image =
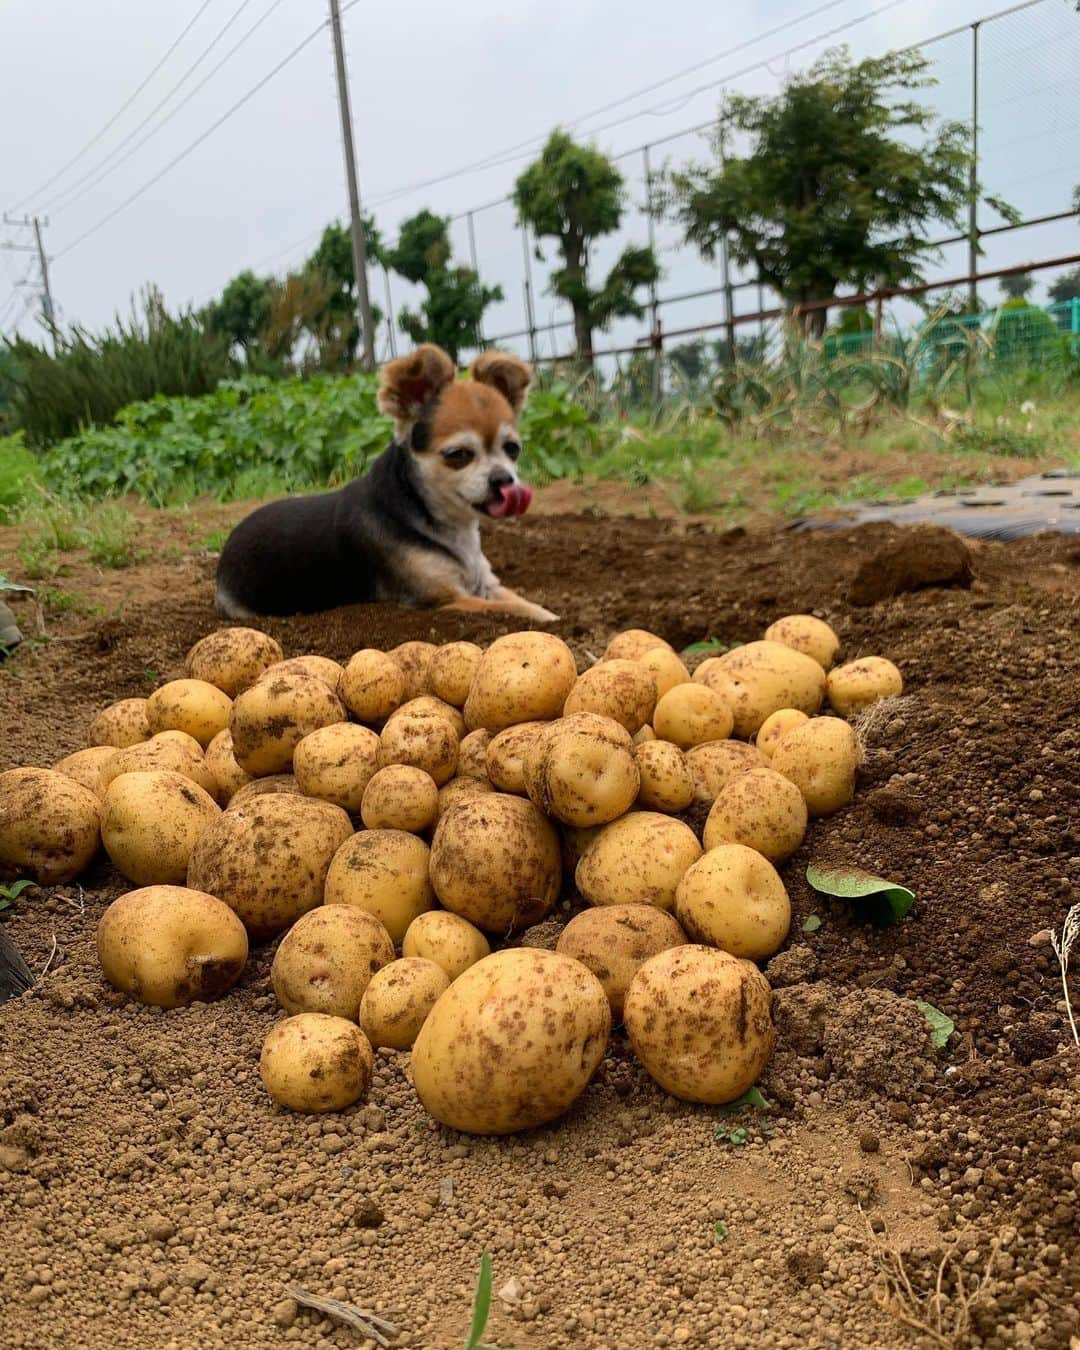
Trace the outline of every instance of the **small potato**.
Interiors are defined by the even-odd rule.
[[[380,724],[405,701],[405,676],[400,666],[387,654],[374,649],[364,649],[354,654],[347,663],[340,679],[337,692],[347,708],[361,722],[367,724]]]
[[[404,703],[389,716],[387,723],[399,717],[409,716],[428,717],[441,717],[452,726],[459,741],[467,734],[464,719],[458,708],[433,695],[422,695]]]
[[[603,654],[602,660],[623,659],[636,660],[648,651],[658,647],[672,650],[664,639],[646,630],[638,629],[631,629],[620,632],[611,638]]]
[[[212,795],[218,791],[218,784],[199,743],[185,733],[177,731],[166,731],[153,736],[150,740],[117,750],[102,765],[100,771],[102,785],[105,790],[117,776],[130,772],[167,771],[182,774]]]
[[[810,615],[791,615],[774,622],[765,632],[764,639],[785,645],[814,659],[827,672],[834,663],[840,644],[838,636],[827,623]]]
[[[658,738],[673,743],[683,750],[711,741],[722,740],[731,734],[733,722],[732,709],[723,696],[704,684],[691,682],[676,685],[657,702],[652,724]]]
[[[752,737],[771,713],[783,708],[793,708],[811,715],[819,711],[825,695],[825,674],[820,664],[811,657],[777,642],[758,640],[737,648],[718,658],[720,669],[735,683],[736,691],[733,704],[735,735]]]
[[[607,995],[614,1019],[621,1019],[626,992],[636,972],[644,962],[662,951],[685,944],[687,937],[680,925],[671,915],[650,905],[624,904],[586,910],[571,919],[559,939],[555,951],[581,962],[597,976]]]
[[[428,681],[432,694],[457,708],[464,707],[471,685],[483,656],[483,649],[476,644],[462,641],[448,644],[438,649],[432,657],[428,670]]]
[[[477,729],[463,737],[460,744],[457,771],[458,777],[471,777],[488,781],[486,762],[487,748],[493,738],[492,733],[484,729]]]
[[[232,627],[210,633],[191,648],[185,659],[185,669],[188,676],[214,685],[231,698],[250,686],[271,666],[283,661],[283,652],[278,642],[265,633],[247,627]]]
[[[757,961],[774,954],[786,939],[791,923],[791,905],[782,881],[772,864],[756,850],[737,843],[725,843],[708,851],[684,874],[675,894],[675,915],[693,942],[707,943],[740,958]]]
[[[109,784],[102,802],[101,823],[102,842],[112,862],[125,877],[141,886],[184,883],[195,844],[222,812],[209,794],[185,776],[167,771],[122,773]]]
[[[155,885],[125,893],[109,905],[102,916],[97,931],[97,953],[106,979],[117,989],[148,1005],[166,1008],[184,1007],[194,1002],[208,1002],[224,995],[237,981],[248,959],[248,938],[243,926],[231,909],[211,894],[174,885]]]
[[[390,963],[373,976],[361,1000],[359,1008],[359,1024],[373,1046],[405,1050],[411,1048],[430,1012],[439,998],[450,986],[450,980],[440,966],[430,960],[413,957],[406,957]]]
[[[240,809],[260,797],[279,794],[302,796],[294,775],[290,773],[266,776],[252,780],[237,790],[229,802],[227,810]]]
[[[444,718],[437,716],[397,715],[389,718],[380,735],[379,768],[395,765],[406,765],[423,770],[440,786],[453,777],[457,766],[459,740],[453,726]]]
[[[579,676],[567,698],[563,710],[564,716],[587,712],[610,718],[623,726],[632,736],[651,719],[657,699],[657,687],[653,676],[640,662],[616,659],[598,663]]]
[[[391,765],[378,771],[367,784],[361,804],[361,819],[368,830],[393,829],[419,834],[433,825],[438,816],[439,788],[432,777],[422,769],[407,765]]]
[[[414,835],[395,829],[369,829],[352,835],[335,854],[326,876],[323,905],[350,907],[373,916],[387,930],[394,945],[402,941],[409,927],[418,916],[434,908],[435,898],[429,877],[429,848]]]
[[[485,756],[486,776],[497,790],[522,796],[526,795],[524,776],[525,756],[538,735],[546,734],[552,723],[531,721],[517,724],[497,733],[489,742]]]
[[[755,745],[767,759],[770,759],[779,741],[790,731],[806,723],[809,719],[807,714],[797,709],[781,709],[773,713],[762,723],[755,738]]]
[[[646,724],[640,728],[638,732],[632,738],[635,746],[648,742],[655,741],[657,738],[651,725]]]
[[[460,916],[444,910],[431,910],[416,917],[406,931],[402,944],[403,957],[423,958],[437,964],[452,982],[467,969],[490,953],[490,946],[486,937],[476,926]]]
[[[374,1057],[371,1045],[355,1022],[318,1013],[302,1013],[275,1024],[265,1038],[260,1057],[260,1073],[264,1088],[276,1103],[296,1112],[322,1112],[342,1110],[360,1100],[368,1091],[373,1073]]]
[[[856,771],[859,760],[859,748],[857,738],[851,726],[838,718],[821,716],[790,732],[781,740],[773,754],[771,767],[791,780],[799,789],[805,799],[810,818],[830,815],[849,803],[854,796]]]
[[[538,632],[517,632],[496,639],[485,653],[479,665],[464,708],[465,723],[471,731],[482,727],[494,733],[514,724],[530,721],[549,721],[558,717],[577,678],[576,662],[567,644],[553,634]]]
[[[436,822],[458,801],[467,796],[488,794],[496,790],[491,783],[480,779],[460,776],[452,779],[438,790],[438,798]]]
[[[90,724],[89,746],[107,745],[119,749],[134,745],[149,739],[151,734],[147,718],[147,700],[143,698],[128,698],[113,703],[98,713]]]
[[[677,685],[690,682],[691,677],[685,665],[675,652],[665,646],[651,648],[636,659],[652,676],[656,686],[657,698],[661,697]]]
[[[694,800],[701,804],[710,805],[730,779],[754,767],[768,767],[769,760],[753,745],[733,740],[719,740],[692,747],[686,754],[686,760],[694,785]]]
[[[828,674],[827,689],[829,704],[842,717],[852,717],[879,700],[899,695],[904,687],[900,670],[886,658],[869,656],[834,669]]]
[[[152,734],[173,730],[183,731],[194,738],[204,750],[213,738],[228,727],[232,700],[214,685],[202,680],[185,679],[168,682],[153,692],[147,700],[147,718]]]
[[[738,843],[754,849],[774,864],[781,862],[797,850],[805,836],[808,818],[807,808],[801,793],[793,782],[771,769],[763,768],[751,770],[735,778],[726,785],[713,803],[703,831],[703,842],[707,851],[726,843]]]
[[[101,771],[104,764],[115,753],[114,746],[91,746],[73,753],[53,765],[53,771],[62,773],[92,791],[99,798],[104,795],[105,786],[102,781]]]
[[[364,792],[378,768],[379,738],[371,729],[351,723],[342,722],[318,729],[299,741],[293,754],[293,769],[298,788],[304,795],[327,801],[355,816],[360,813]]]
[[[235,759],[244,771],[256,777],[284,772],[291,767],[295,746],[307,735],[321,727],[346,721],[345,710],[337,696],[322,679],[306,673],[275,673],[272,669],[234,701],[229,723]]]
[[[756,1082],[771,1056],[776,1035],[771,1016],[771,992],[767,981],[752,963],[705,946],[687,945],[666,950],[642,964],[631,982],[624,1005],[624,1020],[634,1052],[648,1072],[665,1091],[684,1100],[718,1105],[738,1099]]]
[[[229,803],[239,791],[254,781],[236,762],[233,752],[231,733],[226,729],[215,736],[206,749],[204,759],[206,767],[214,781],[215,788],[211,793],[219,803]]]
[[[0,773],[0,881],[29,876],[39,885],[59,885],[75,880],[87,867],[99,848],[101,803],[95,793],[63,772],[23,766]]]
[[[635,746],[633,754],[640,773],[640,786],[637,803],[646,809],[674,814],[682,811],[690,805],[694,795],[693,780],[683,752],[671,742],[655,739]]]
[[[660,813],[636,811],[605,826],[577,865],[575,879],[580,894],[593,905],[648,904],[669,912],[673,908],[676,889],[686,871],[701,855],[701,846],[694,832],[682,822]]]
[[[343,668],[341,664],[322,655],[309,653],[281,661],[267,668],[261,677],[299,674],[319,679],[336,693],[343,673]]]
[[[568,825],[582,827],[609,823],[627,812],[637,797],[640,787],[640,774],[634,758],[632,740],[624,727],[612,720],[592,714],[576,714],[556,722],[546,736],[537,739],[525,760],[525,781],[529,798],[546,814]]]
[[[430,666],[438,650],[434,644],[422,641],[409,641],[391,649],[387,654],[401,669],[405,684],[405,700],[413,699],[431,692],[429,678]]]
[[[275,953],[271,969],[271,983],[278,1002],[288,1013],[315,1012],[354,1019],[361,999],[374,973],[394,960],[394,945],[384,926],[369,912],[343,905],[321,905],[304,914],[285,934]]]

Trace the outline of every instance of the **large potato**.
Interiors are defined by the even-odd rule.
[[[834,710],[842,717],[849,717],[860,712],[879,700],[899,695],[902,691],[903,683],[900,671],[893,663],[882,657],[869,656],[836,668],[829,672],[827,683],[828,699]]]
[[[188,871],[188,885],[215,895],[236,911],[253,941],[260,941],[286,929],[302,915],[322,903],[324,881],[333,856],[353,831],[347,814],[336,806],[290,793],[265,794],[236,806],[236,802],[204,831],[192,853]]]
[[[657,685],[651,673],[641,662],[616,659],[599,662],[579,676],[566,699],[563,711],[565,716],[586,712],[610,718],[624,727],[632,736],[651,719],[657,699]]]
[[[703,684],[721,696],[729,706],[733,706],[738,691],[733,680],[726,672],[719,657],[707,657],[695,667],[692,677],[693,682]]]
[[[52,770],[27,767],[0,772],[0,881],[26,875],[41,885],[58,885],[72,881],[84,871],[98,850],[101,802],[95,793],[64,773]]]
[[[623,659],[637,659],[649,651],[658,647],[672,650],[669,644],[662,638],[646,630],[638,629],[630,629],[618,633],[611,638],[603,654],[602,660]]]
[[[703,683],[688,682],[675,685],[657,702],[652,723],[656,736],[662,740],[672,742],[685,751],[696,745],[727,738],[732,731],[733,715],[731,707],[723,695]]]
[[[322,1112],[342,1110],[360,1100],[368,1091],[373,1073],[374,1057],[371,1045],[355,1022],[319,1013],[302,1013],[277,1023],[266,1036],[260,1056],[260,1075],[266,1091],[279,1105],[298,1112]]]
[[[239,791],[254,781],[236,762],[233,750],[231,733],[226,728],[216,736],[206,748],[204,759],[205,766],[212,777],[215,785],[212,795],[221,803],[229,803]]]
[[[757,851],[774,864],[783,861],[797,850],[805,837],[808,815],[806,804],[797,786],[784,776],[771,769],[761,768],[739,775],[726,785],[712,805],[703,833],[704,846],[708,851],[724,843],[743,844]]]
[[[405,684],[405,699],[409,700],[430,693],[429,673],[431,664],[438,650],[434,644],[422,641],[411,641],[400,644],[386,653],[398,666],[402,672]]]
[[[488,781],[486,762],[487,749],[493,737],[491,732],[484,729],[476,729],[462,738],[459,749],[457,777],[470,777]]]
[[[757,961],[773,954],[783,943],[791,926],[791,906],[784,884],[772,864],[756,850],[737,843],[727,843],[708,850],[682,877],[675,894],[675,914],[692,941],[713,945],[737,957]]]
[[[386,930],[395,945],[401,942],[413,921],[420,915],[434,908],[435,898],[429,876],[429,848],[422,840],[401,830],[376,828],[356,833],[346,840],[334,856],[327,873],[324,891],[325,907],[351,907],[375,917]]]
[[[102,763],[100,773],[102,788],[106,789],[116,777],[129,772],[166,771],[182,774],[212,795],[217,793],[219,785],[199,743],[187,734],[179,731],[166,731],[155,735],[150,739],[115,751],[110,758]]]
[[[452,807],[438,823],[431,848],[430,871],[432,885],[443,906],[487,931],[504,934],[539,922],[549,913],[558,897],[561,877],[559,841],[554,828],[530,802],[514,796],[494,793],[465,798]]]
[[[809,719],[806,713],[796,709],[781,709],[769,715],[758,730],[754,743],[766,759],[770,759],[780,740],[790,731],[805,724]]]
[[[105,786],[102,780],[102,768],[115,752],[113,746],[92,746],[67,756],[52,766],[54,771],[62,773],[90,790],[99,798],[104,795]]]
[[[833,666],[841,642],[832,628],[825,622],[813,616],[804,614],[787,616],[773,623],[764,634],[765,639],[787,646],[812,658],[827,671]]]
[[[740,646],[718,658],[720,668],[735,685],[733,708],[735,735],[752,737],[771,713],[783,708],[794,708],[811,715],[819,710],[824,699],[826,679],[822,666],[811,657],[778,642],[759,641]]]
[[[228,906],[205,892],[174,885],[154,885],[126,893],[110,904],[100,919],[97,934],[97,951],[104,975],[114,987],[153,1007],[173,1008],[216,999],[231,989],[244,969],[248,954],[248,939],[242,923]]]
[[[856,771],[859,761],[859,745],[853,728],[838,718],[823,716],[811,720],[790,732],[779,742],[772,756],[771,767],[791,780],[803,794],[811,818],[830,815],[849,803],[854,796]]]
[[[565,1112],[581,1094],[604,1056],[612,1016],[602,984],[584,965],[554,952],[532,947],[499,951],[468,968],[444,993],[431,1010],[414,1044],[411,1062],[412,1079],[424,1108],[441,1124],[473,1134],[505,1134],[541,1126]]]
[[[376,772],[367,785],[361,803],[361,819],[368,830],[390,829],[419,834],[434,824],[439,814],[439,788],[430,775],[422,769],[407,765],[391,765]]]
[[[428,681],[432,694],[458,708],[463,708],[474,678],[483,656],[483,649],[476,644],[461,641],[448,644],[438,649],[432,657],[428,670]]]
[[[107,745],[119,749],[134,745],[149,739],[151,734],[147,718],[147,700],[143,698],[128,698],[112,703],[96,715],[89,727],[89,746]]]
[[[379,768],[397,764],[406,765],[423,770],[440,786],[453,777],[457,764],[459,740],[454,728],[444,717],[404,715],[399,713],[391,717],[384,726],[380,735]]]
[[[524,772],[525,758],[538,735],[546,734],[552,723],[531,721],[513,725],[501,731],[491,738],[486,750],[485,759],[486,777],[497,790],[518,795],[526,795]]]
[[[342,722],[318,729],[299,741],[293,754],[293,770],[299,790],[305,795],[327,801],[354,815],[359,814],[365,790],[378,769],[379,737],[370,729],[351,723]]]
[[[490,954],[490,944],[480,929],[462,917],[444,910],[430,910],[414,919],[405,934],[402,944],[402,956],[423,958],[437,964],[446,974],[451,982],[482,958]]]
[[[719,740],[694,746],[686,754],[686,761],[694,784],[694,801],[709,806],[732,778],[755,767],[768,767],[769,760],[753,745],[733,740]]]
[[[218,733],[227,728],[233,701],[216,686],[205,681],[193,679],[183,679],[168,682],[153,692],[147,700],[147,720],[152,734],[176,730],[192,736],[204,750]]]
[[[624,1020],[634,1052],[649,1073],[666,1092],[688,1101],[717,1105],[739,1099],[756,1081],[767,1064],[776,1040],[771,1015],[771,993],[767,981],[752,963],[704,946],[687,945],[662,952],[640,966],[629,987],[624,1006]]]
[[[359,1006],[359,1024],[373,1046],[403,1050],[411,1048],[433,1006],[450,984],[449,978],[440,966],[430,960],[412,957],[406,957],[390,963],[374,976],[366,989]]]
[[[678,684],[690,682],[691,677],[685,665],[676,653],[666,646],[657,646],[649,649],[637,658],[638,663],[646,669],[654,679],[657,697],[661,697]]]
[[[203,638],[190,649],[185,660],[185,670],[189,677],[213,684],[231,698],[250,686],[271,666],[283,660],[283,652],[278,642],[265,633],[247,627],[234,627],[216,631]]]
[[[369,912],[343,905],[321,905],[301,916],[284,936],[275,953],[271,969],[271,983],[279,1004],[289,1013],[314,1012],[355,1019],[361,999],[374,973],[394,960],[394,945],[384,926]]]
[[[614,1018],[621,1019],[626,992],[639,967],[647,960],[662,951],[685,944],[687,937],[678,922],[669,914],[651,905],[627,904],[589,909],[575,916],[566,926],[557,943],[556,951],[582,963],[596,975],[604,989]]]
[[[293,774],[289,773],[268,776],[251,780],[234,793],[226,809],[231,811],[242,808],[260,797],[278,794],[302,795]]]
[[[701,845],[689,826],[662,813],[636,811],[603,827],[578,864],[575,873],[577,887],[582,896],[594,905],[648,904],[667,911],[673,909],[676,888],[689,867],[701,856]]]
[[[243,770],[255,777],[279,773],[290,768],[295,747],[303,738],[321,727],[346,721],[345,710],[337,696],[322,679],[306,673],[276,673],[272,670],[234,700],[229,723],[235,759]]]
[[[481,727],[494,733],[513,724],[530,721],[547,721],[558,718],[577,677],[576,662],[567,644],[552,634],[537,632],[519,632],[500,637],[486,651],[477,669],[464,709],[465,722],[471,731]]]
[[[309,653],[281,661],[266,669],[260,679],[268,677],[299,675],[309,676],[320,680],[333,691],[337,691],[343,672],[342,665],[330,658],[317,654]]]
[[[405,677],[400,665],[384,652],[373,649],[364,649],[354,654],[346,664],[338,686],[338,693],[347,708],[361,723],[380,724],[405,701]]]
[[[459,776],[452,779],[438,790],[436,822],[458,801],[465,797],[492,793],[496,790],[490,782],[476,778]]]
[[[607,823],[628,812],[640,790],[640,775],[633,752],[633,743],[626,729],[612,720],[592,714],[576,714],[556,722],[545,736],[537,738],[525,759],[525,784],[529,797],[542,811],[567,825],[582,827]]]
[[[693,779],[683,752],[671,742],[660,740],[650,740],[634,746],[634,757],[640,773],[640,786],[637,803],[646,809],[674,813],[682,811],[690,805],[694,794]]]
[[[209,794],[185,776],[165,770],[123,773],[111,781],[102,800],[101,823],[102,842],[112,862],[125,877],[141,886],[183,883],[195,844],[222,812]],[[208,887],[193,887],[214,894]]]
[[[404,703],[389,716],[387,724],[399,717],[411,716],[418,717],[440,717],[452,726],[459,741],[466,733],[464,717],[458,708],[433,695],[421,695]]]

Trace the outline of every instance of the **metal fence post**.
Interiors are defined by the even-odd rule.
[[[530,360],[535,362],[537,354],[536,341],[536,331],[533,296],[531,261],[527,227],[523,222],[519,227],[521,231],[525,272],[524,293],[529,344]]]
[[[652,377],[652,394],[654,406],[658,407],[662,398],[663,380],[662,360],[663,346],[660,328],[657,286],[655,280],[650,283],[650,342],[653,354],[651,377]],[[649,144],[642,147],[646,194],[647,230],[649,247],[655,257],[655,232],[653,191],[649,149]]]
[[[971,118],[971,158],[969,176],[969,248],[968,252],[969,290],[969,309],[971,313],[977,312],[978,303],[977,284],[974,279],[978,269],[979,245],[978,213],[979,131],[979,20],[971,24],[972,38],[972,95]]]

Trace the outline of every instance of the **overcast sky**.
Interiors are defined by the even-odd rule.
[[[303,258],[326,220],[342,215],[345,193],[330,34],[324,27],[300,55],[163,179],[81,243],[75,241],[185,149],[326,17],[321,0],[249,0],[224,37],[145,129],[130,137],[234,14],[241,0],[210,0],[177,49],[105,135],[51,184],[46,184],[115,114],[199,10],[203,0],[54,0],[0,0],[0,208],[45,213],[55,295],[64,321],[100,325],[148,280],[160,286],[170,304],[202,303],[243,267],[277,271]],[[582,124],[581,134],[623,115],[651,111],[598,134],[597,144],[615,153],[708,119],[718,91],[692,91],[768,58],[768,64],[733,81],[736,88],[767,92],[829,45],[846,40],[858,56],[906,45],[993,11],[987,0],[894,0],[887,11],[785,59],[784,50],[881,8],[888,0],[834,0],[830,6],[763,0],[591,0],[472,0],[463,6],[423,0],[397,5],[358,0],[344,18],[362,194],[386,232],[421,205],[450,214],[503,197],[525,158],[385,201],[395,190],[490,156],[783,24],[784,31]],[[1075,81],[1080,25],[1070,0],[1044,0],[1038,7],[982,30],[988,184],[1030,215],[1064,209],[1080,169],[1080,98]],[[522,261],[509,207],[495,207],[474,217],[482,272],[508,292],[488,330],[521,322]],[[991,258],[997,265],[1080,251],[1080,229],[1070,221],[995,241]],[[935,102],[948,115],[963,116],[969,101],[969,40],[962,35],[932,47],[943,83]],[[714,283],[716,274],[662,231],[667,293]],[[174,117],[98,184],[95,180],[180,103],[259,19],[260,27]],[[9,299],[30,255],[0,253],[0,316],[9,324],[25,305]],[[712,300],[668,310],[666,327],[717,317]],[[700,138],[684,137],[655,152],[654,162],[700,153]],[[640,161],[625,161],[632,199],[640,200]],[[462,220],[454,226],[455,245],[465,258],[468,236]],[[643,218],[630,217],[627,237],[645,235]],[[538,297],[540,320],[555,317],[551,300]],[[962,270],[963,253],[952,250],[942,266]],[[28,235],[7,227],[0,238],[26,243]],[[22,331],[33,332],[33,311],[22,317]]]

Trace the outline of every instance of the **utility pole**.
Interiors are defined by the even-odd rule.
[[[42,314],[51,335],[54,354],[58,354],[59,338],[48,270],[48,261],[43,242],[42,227],[48,225],[48,218],[34,217],[13,218],[5,213],[3,218],[5,224],[13,228],[33,229],[35,240],[34,245],[5,242],[0,246],[13,251],[36,252],[38,259],[41,287]]]
[[[978,294],[975,276],[978,270],[979,253],[978,199],[979,149],[979,32],[980,24],[977,20],[971,25],[972,89],[971,120],[970,124],[971,140],[969,179],[969,227],[968,250],[969,286],[969,311],[973,314],[978,313]]]
[[[358,296],[358,312],[363,344],[363,369],[370,371],[375,369],[374,328],[368,289],[367,266],[367,243],[360,208],[346,67],[339,0],[329,0],[331,25],[333,37],[343,143],[350,207],[353,262]]]

